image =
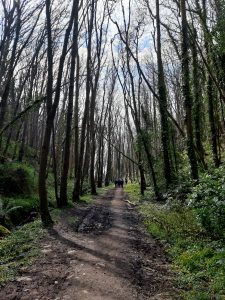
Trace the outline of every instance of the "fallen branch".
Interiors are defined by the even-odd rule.
[[[131,202],[128,200],[123,200],[126,202],[130,205],[136,207],[138,205]]]

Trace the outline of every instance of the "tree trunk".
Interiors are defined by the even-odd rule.
[[[71,136],[71,129],[73,110],[73,102],[74,88],[75,68],[76,58],[78,51],[78,11],[79,1],[76,1],[76,3],[74,21],[73,40],[71,54],[71,65],[70,76],[69,95],[67,111],[66,122],[66,130],[65,143],[63,155],[63,165],[61,178],[60,191],[60,200],[58,204],[59,208],[60,207],[66,206],[68,202],[67,195],[67,185],[69,165],[70,154]]]
[[[75,97],[74,116],[74,176],[75,180],[77,176],[77,171],[79,159],[79,71],[80,67],[79,60],[79,54],[77,54],[76,71],[76,84]]]
[[[53,120],[49,120],[50,116],[50,111],[52,104],[53,79],[53,66],[52,43],[51,20],[51,14],[50,10],[51,2],[50,0],[46,0],[46,12],[47,32],[48,48],[47,46],[48,68],[47,91],[47,117],[45,130],[42,145],[40,159],[39,179],[38,184],[39,190],[40,208],[41,218],[44,225],[48,225],[53,223],[48,208],[47,192],[46,185],[46,175],[48,156],[50,140],[51,136],[51,132],[53,124]]]
[[[202,111],[201,107],[201,90],[200,79],[200,75],[198,67],[198,62],[197,51],[195,41],[193,41],[192,44],[192,64],[193,74],[192,78],[193,84],[194,105],[194,111],[193,109],[194,117],[194,125],[195,131],[194,131],[197,150],[201,161],[205,169],[206,168],[207,168],[204,157],[205,153],[202,142],[201,127],[201,115]],[[195,38],[197,39],[197,35],[195,29],[193,29]]]
[[[47,26],[48,48],[47,52],[48,58],[48,71],[47,94],[47,118],[46,125],[42,147],[41,152],[40,166],[39,177],[39,189],[40,207],[40,211],[43,224],[46,225],[53,223],[49,213],[47,196],[46,179],[47,166],[50,141],[54,120],[60,97],[61,85],[64,64],[67,52],[67,49],[69,38],[73,23],[75,11],[75,4],[76,0],[74,0],[70,18],[68,26],[66,30],[63,46],[62,52],[59,63],[57,80],[56,85],[54,102],[52,104],[53,80],[53,61],[52,48],[51,25],[50,0],[46,0],[46,10]]]
[[[161,36],[160,19],[159,0],[156,0],[156,16],[157,38],[157,51],[158,73],[158,85],[159,103],[159,107],[161,119],[161,138],[163,151],[164,165],[164,174],[166,182],[167,187],[171,184],[172,180],[172,175],[170,157],[169,151],[170,147],[170,136],[168,119],[167,112],[167,94],[165,81],[164,74],[162,58],[161,49]]]
[[[79,200],[80,193],[81,191],[81,187],[82,171],[84,158],[85,142],[85,136],[88,122],[88,118],[90,102],[90,98],[91,78],[91,63],[92,41],[92,35],[94,24],[95,0],[92,0],[91,5],[91,14],[89,22],[88,38],[87,51],[87,61],[86,66],[87,70],[86,81],[86,96],[84,112],[81,130],[80,147],[79,156],[79,160],[77,170],[73,194],[73,201],[75,201]]]
[[[184,105],[186,114],[186,118],[187,144],[187,150],[190,164],[191,168],[191,175],[194,180],[198,180],[198,169],[196,156],[194,148],[193,136],[192,117],[192,109],[193,103],[190,90],[190,82],[189,65],[188,42],[188,27],[186,13],[186,0],[181,0],[180,4],[182,23],[182,65],[183,87]]]

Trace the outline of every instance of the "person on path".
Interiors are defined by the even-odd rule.
[[[123,178],[121,181],[121,188],[123,188],[124,182]]]

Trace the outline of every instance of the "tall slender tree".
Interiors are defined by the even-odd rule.
[[[198,180],[198,168],[195,150],[194,147],[193,129],[192,120],[192,115],[193,101],[190,88],[190,84],[189,55],[188,46],[189,42],[188,29],[187,17],[186,4],[186,0],[181,0],[180,5],[182,24],[181,23],[182,29],[182,41],[181,45],[182,51],[182,55],[181,59],[182,65],[182,72],[183,78],[182,76],[183,83],[182,90],[183,88],[184,105],[186,114],[185,119],[186,124],[187,140],[187,150],[191,168],[191,175],[194,180]]]

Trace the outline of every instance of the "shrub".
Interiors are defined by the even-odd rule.
[[[0,241],[0,286],[8,281],[13,279],[17,274],[20,268],[29,265],[38,254],[38,244],[37,242],[44,232],[45,232],[42,227],[40,219],[36,221],[25,225],[8,236]]]
[[[145,222],[149,230],[152,234],[164,239],[176,239],[181,236],[184,237],[193,236],[197,236],[202,233],[201,226],[198,224],[195,213],[189,208],[183,206],[180,210],[181,204],[178,209],[178,203],[175,210],[174,206],[172,209],[167,207],[166,205],[162,206],[156,204],[148,203],[141,206],[140,210],[142,215],[144,216]]]
[[[84,180],[82,187],[82,195],[84,195],[90,193],[91,190],[89,182],[85,181]]]
[[[216,299],[220,300],[225,299],[225,249],[224,240],[213,240],[208,234],[201,224],[198,209],[185,205],[186,193],[190,187],[184,190],[182,186],[175,191],[169,193],[170,197],[165,205],[158,203],[146,202],[142,205],[139,201],[139,209],[149,232],[163,241],[172,260],[174,270],[177,274],[175,284],[179,291],[177,299],[194,300],[207,300]],[[222,196],[224,185],[221,191],[219,186],[223,180],[221,178],[223,174],[223,168],[220,168],[214,175],[210,176],[210,180],[207,177],[203,192],[207,193],[206,189],[209,187],[208,181],[210,181],[211,187],[212,193],[215,193],[215,189],[217,178],[219,178],[218,189],[217,193]],[[137,198],[136,202],[141,199],[140,195],[137,195],[135,190],[130,190],[132,197]],[[193,198],[198,196],[191,194],[188,195],[189,203]],[[182,196],[185,198],[182,202],[180,201]],[[199,185],[201,185],[204,180],[202,180]],[[201,188],[198,186],[193,189]]]
[[[30,195],[35,185],[35,176],[31,169],[25,165],[21,164],[13,163],[5,163],[0,165],[0,194],[9,196],[12,195]]]
[[[10,234],[10,231],[5,227],[1,225],[0,226],[0,240],[3,236],[4,237]]]
[[[31,212],[37,211],[37,208],[39,204],[38,199],[34,197],[23,197],[25,198],[19,197],[15,197],[13,198],[4,198],[2,199],[3,205],[2,203],[3,210],[7,220],[9,220],[8,225],[7,223],[8,227],[12,227],[10,225],[11,222],[14,225],[18,225],[22,222],[29,216]]]
[[[225,168],[224,166],[214,170],[212,174],[204,174],[201,179],[199,184],[193,188],[192,192],[188,197],[188,202],[189,206],[194,208],[202,225],[207,231],[211,235],[218,238],[225,238],[225,231],[224,233],[225,226],[225,178],[224,176]]]

